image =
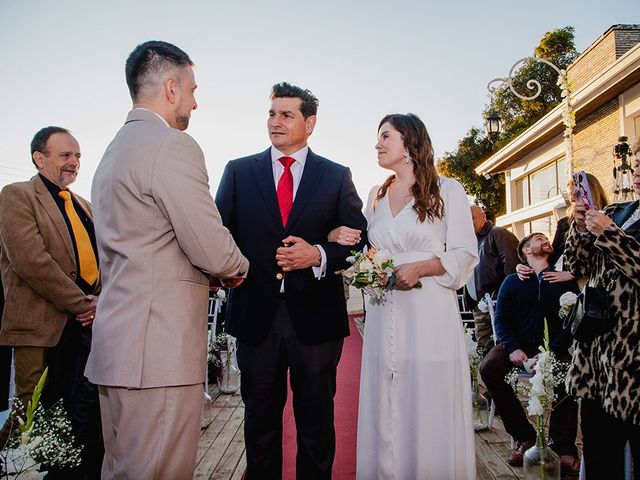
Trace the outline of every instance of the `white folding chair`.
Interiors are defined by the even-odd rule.
[[[210,342],[215,343],[216,339],[217,317],[221,309],[221,302],[216,295],[209,297],[208,306],[208,325],[206,333],[208,337],[209,327],[211,330],[211,338]],[[206,417],[204,410],[205,410],[210,406],[212,399],[208,392],[209,388],[208,373],[208,361],[207,361],[205,370],[204,389],[204,403],[205,407],[203,410],[203,417],[201,421],[201,428],[205,428],[210,424],[212,420]],[[212,347],[208,344],[207,349]]]
[[[484,299],[488,307],[490,316],[492,331],[493,333],[494,343],[496,342],[495,331],[495,301],[491,297],[490,293],[486,293]],[[492,398],[491,400],[488,419],[488,427],[492,428],[495,415],[495,403]]]

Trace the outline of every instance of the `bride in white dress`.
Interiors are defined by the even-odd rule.
[[[396,266],[397,284],[382,303],[367,302],[360,390],[357,448],[357,479],[437,480],[475,479],[475,452],[470,377],[464,333],[457,302],[456,290],[466,283],[477,263],[477,246],[467,198],[461,185],[455,180],[438,176],[434,163],[432,145],[425,126],[416,115],[387,115],[380,123],[376,147],[379,165],[395,173],[380,187],[373,187],[366,210],[369,243],[390,252]],[[419,280],[423,288],[413,288]]]

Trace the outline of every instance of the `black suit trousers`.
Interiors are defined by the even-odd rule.
[[[290,377],[297,434],[296,478],[305,480],[330,479],[335,452],[334,407],[333,401],[336,390],[336,374],[344,339],[333,340],[316,345],[306,345],[299,341],[292,327],[285,301],[279,301],[273,324],[267,337],[261,344],[254,346],[239,342],[237,356],[241,374],[241,392],[245,407],[245,437],[247,464],[246,479],[280,479],[282,475],[282,414],[287,395],[287,372]]]

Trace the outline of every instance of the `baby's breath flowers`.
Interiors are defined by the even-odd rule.
[[[45,369],[25,410],[19,399],[14,399],[12,415],[18,419],[18,428],[11,432],[7,445],[0,454],[5,464],[6,473],[18,477],[22,474],[38,470],[40,466],[62,468],[74,467],[80,464],[80,458],[81,448],[75,444],[71,424],[60,401],[46,411],[40,403],[40,397],[46,381],[48,369]]]

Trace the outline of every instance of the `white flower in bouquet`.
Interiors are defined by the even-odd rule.
[[[373,256],[372,261],[374,265],[378,268],[382,268],[384,269],[383,265],[388,261],[392,260],[388,251],[384,250],[377,250]],[[391,271],[393,271],[392,268]]]
[[[216,296],[216,300],[220,300],[218,301],[223,302],[226,300],[226,294],[225,290],[221,288],[222,289],[217,290],[215,294]]]
[[[558,314],[560,318],[564,318],[568,315],[570,311],[573,306],[577,301],[578,296],[574,292],[568,291],[561,295],[559,300],[560,308]]]

